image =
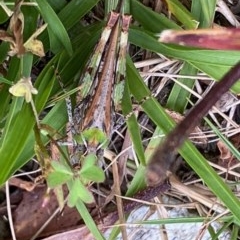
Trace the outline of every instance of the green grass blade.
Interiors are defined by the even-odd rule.
[[[239,233],[240,227],[236,225],[234,225],[231,232],[231,238],[229,239],[234,240],[235,240],[239,238]]]
[[[151,225],[154,224],[169,224],[186,223],[190,223],[205,222],[213,220],[213,218],[211,217],[208,218],[204,217],[199,217],[195,216],[197,217],[185,217],[177,218],[179,217],[173,218],[167,218],[163,219],[151,220],[142,221],[141,224]],[[226,217],[219,218],[219,221],[228,223],[231,222],[232,222],[233,218],[230,216],[224,216]]]
[[[0,61],[1,65],[2,63],[6,58],[8,55],[9,48],[9,44],[6,42],[2,42],[0,45]]]
[[[85,223],[87,227],[88,228],[95,238],[95,239],[104,240],[104,238],[98,229],[93,219],[85,205],[79,198],[76,204],[76,207],[80,215]],[[69,183],[69,189],[71,189],[72,188],[72,184]]]
[[[109,13],[110,11],[114,11],[116,8],[118,4],[118,2],[121,0],[109,0],[107,1],[106,2],[105,7],[104,11],[105,9],[105,18]]]
[[[183,113],[190,97],[191,95],[188,91],[183,88],[177,83],[175,83],[168,98],[167,102],[166,107],[176,111],[180,113]],[[210,2],[203,1],[205,2],[199,1],[193,1],[192,6],[192,13],[198,17],[196,19],[200,21],[200,23],[203,23],[204,19],[209,19],[202,26],[206,26],[204,27],[210,26],[212,20],[215,12],[215,8],[214,1],[211,1],[211,5],[207,17],[205,11],[204,13],[201,5],[205,3],[210,5]],[[186,75],[195,76],[198,72],[196,68],[189,64],[190,63],[185,62],[180,72],[180,75]],[[191,89],[192,89],[195,83],[195,80],[188,78],[178,78],[177,81],[178,81],[187,87]]]
[[[7,179],[10,170],[17,160],[18,156],[22,152],[24,148],[24,144],[27,138],[29,133],[33,128],[34,123],[34,119],[30,105],[25,104],[20,113],[14,110],[16,109],[14,103],[11,108],[13,109],[11,118],[11,125],[9,122],[9,128],[5,130],[8,131],[5,135],[6,136],[0,149],[0,167],[2,171],[0,177],[0,185],[4,183]],[[15,101],[21,101],[19,98]],[[15,115],[13,119],[12,117],[13,115]]]
[[[169,11],[184,25],[186,29],[196,29],[198,26],[198,22],[195,20],[193,15],[177,0],[166,0],[166,3],[167,1]]]
[[[183,113],[188,103],[188,99],[190,98],[191,93],[183,88],[177,83],[175,83],[171,91],[167,101],[166,107],[172,110],[176,111],[180,113]],[[179,74],[182,75],[186,75],[195,76],[197,73],[197,69],[192,66],[186,62],[185,61],[184,65]],[[177,80],[181,83],[187,87],[191,89],[194,87],[195,81],[195,80],[188,78],[178,78]]]
[[[48,2],[51,6],[54,11],[57,12],[61,11],[67,4],[67,1],[63,0],[48,0]]]
[[[206,50],[202,50],[190,48],[179,46],[167,45],[159,43],[157,40],[141,29],[134,27],[135,28],[130,28],[129,37],[130,42],[140,47],[156,52],[160,53],[166,56],[180,59],[188,62],[198,69],[204,72],[215,79],[219,79],[234,65],[239,61],[240,57],[240,52],[234,51],[226,51]],[[239,93],[240,91],[240,83],[238,82],[231,88],[234,92]]]
[[[66,29],[67,30],[68,30],[76,24],[79,24],[79,20],[95,6],[99,1],[100,0],[72,0],[59,12],[58,16],[61,21]]]
[[[133,111],[132,106],[129,89],[128,84],[129,79],[128,78],[125,84],[125,87],[122,99],[122,110],[125,117],[128,116],[126,120],[128,128],[131,138],[133,142],[134,148],[141,164],[145,165],[145,160],[144,151],[141,138],[140,131],[135,114],[131,112]],[[131,114],[130,116],[128,115]]]
[[[88,13],[88,11],[96,5],[99,0],[71,0],[58,14],[58,16],[63,25],[67,31],[75,27],[78,33],[80,28],[81,32],[86,28],[81,29],[81,23],[80,25],[79,21],[84,15]],[[49,36],[48,35],[46,31],[44,31],[39,38],[43,42],[45,50],[49,50],[49,41],[51,37]],[[80,40],[88,38],[90,41],[89,31],[85,37]],[[58,46],[56,46],[56,50],[60,50]],[[54,7],[54,11],[56,9],[54,5],[53,4],[51,5]],[[92,25],[89,26],[92,27]],[[73,42],[74,44],[74,39]]]
[[[126,196],[132,196],[137,192],[145,188],[146,186],[145,180],[143,177],[145,173],[145,166],[141,165],[137,168],[137,170],[131,183],[126,194]],[[152,149],[156,149],[154,148],[161,142],[162,138],[158,136],[163,136],[163,131],[159,128],[157,127],[155,130],[151,140],[150,141],[145,151],[146,161],[147,163],[152,153]]]
[[[207,123],[211,128],[214,132],[222,141],[227,147],[234,156],[239,160],[240,160],[240,153],[234,146],[220,131],[206,118],[204,118]]]
[[[0,83],[5,83],[9,85],[12,85],[12,82],[5,78],[0,76]]]
[[[50,126],[58,131],[62,129],[62,128],[66,126],[67,119],[66,106],[65,101],[61,101],[56,104],[47,115],[43,120],[42,123]],[[25,164],[34,154],[33,145],[35,141],[33,133],[30,133],[27,139],[24,148],[24,152],[23,150],[17,159],[17,160],[10,170],[8,175],[6,175],[5,180],[6,181],[8,177]],[[50,140],[46,137],[42,139],[43,143],[45,144]]]
[[[19,98],[12,103],[10,110],[10,114],[7,121],[3,136],[6,136],[1,139],[2,144],[0,150],[0,167],[3,171],[0,177],[0,185],[6,181],[12,169],[14,169],[17,164],[18,158],[24,150],[26,141],[29,137],[35,123],[35,119],[30,104],[24,103],[21,107],[16,107],[15,102],[18,104],[23,100]],[[42,110],[48,98],[52,88],[54,82],[54,78],[49,76],[54,76],[53,68],[50,68],[48,74],[42,80],[41,84],[38,88],[41,94],[38,94],[35,99],[35,104],[38,111]]]
[[[65,48],[69,55],[71,55],[73,52],[70,39],[66,30],[59,18],[53,10],[46,0],[36,0],[36,1],[38,4],[39,10],[45,22],[47,23],[50,30],[53,34],[56,39],[61,43],[64,48]]]
[[[0,112],[0,116],[1,122],[4,122],[7,114],[9,110],[9,103],[11,99],[11,95],[9,93],[9,85],[4,84],[1,90],[0,91],[0,107],[1,111]],[[6,77],[7,80],[12,81],[12,84],[20,78],[20,59],[15,57],[12,57],[9,63],[9,70]]]
[[[83,219],[86,225],[91,232],[95,238],[96,239],[100,240],[104,240],[104,238],[98,229],[94,221],[89,213],[89,212],[84,203],[80,200],[78,200],[76,206],[77,209],[79,213]]]
[[[196,1],[193,0],[192,5],[192,11],[193,15],[195,15],[197,20],[200,21],[201,26],[203,27],[203,26],[207,27],[211,25],[212,24],[213,16],[214,18],[215,8],[214,1],[209,2]],[[168,98],[167,102],[166,107],[176,111],[180,113],[183,113],[190,97],[191,95],[188,91],[183,88],[177,83],[175,83]],[[186,75],[195,76],[197,73],[197,69],[191,65],[189,63],[185,62],[180,72],[180,75]],[[195,83],[195,80],[188,78],[178,78],[177,80],[189,88],[192,89]],[[207,17],[205,12],[203,12],[202,5],[202,4],[206,4],[211,4]],[[204,20],[207,19],[206,23]]]
[[[240,220],[240,212],[235,210],[240,208],[240,203],[237,197],[233,194],[229,188],[217,174],[207,162],[205,158],[198,151],[193,144],[188,141],[186,141],[179,151],[181,155],[187,162],[191,167],[202,179],[215,194],[229,209],[236,218],[238,220]],[[173,122],[156,100],[152,97],[149,97],[149,91],[143,91],[143,87],[144,83],[134,66],[128,58],[127,61],[127,73],[128,77],[135,79],[134,83],[129,83],[130,90],[134,97],[139,101],[144,100],[142,99],[147,98],[142,105],[143,108],[146,113],[153,121],[159,127],[167,134],[174,126]],[[142,90],[140,95],[139,92],[140,86]]]
[[[38,10],[34,7],[30,6],[26,6],[22,5],[21,8],[22,11],[24,15],[24,30],[23,35],[26,40],[34,33],[37,28],[38,24],[39,16]]]
[[[1,5],[0,10],[0,24],[1,24],[8,20],[9,18],[9,17],[2,7]],[[7,7],[5,3],[3,1],[2,4],[4,4],[4,7]]]
[[[195,17],[199,22],[199,28],[204,28],[211,27],[215,14],[217,0],[208,1],[202,0],[193,0],[192,3],[192,12]]]
[[[168,29],[182,29],[177,24],[170,20],[162,14],[159,14],[146,7],[141,3],[139,1],[133,0],[131,2],[131,14],[135,20],[137,20],[145,29],[154,33],[154,34],[159,33],[163,30]]]
[[[54,67],[59,67],[59,72],[62,81],[66,84],[70,81],[74,82],[75,75],[84,67],[85,61],[79,61],[79,59],[87,59],[91,51],[99,36],[99,32],[97,30],[102,26],[100,25],[85,33],[82,35],[89,37],[89,41],[82,42],[80,38],[75,44],[79,47],[70,58],[66,51],[64,51],[53,58],[42,71],[38,77],[35,86],[38,89],[39,93],[35,98],[36,109],[40,112],[46,104],[46,101],[49,101],[49,97],[59,92],[60,88],[59,84],[55,81],[57,69]],[[32,114],[31,109],[27,110],[23,110],[21,105],[17,104],[18,111],[23,111],[21,116],[23,116],[19,123],[16,134],[19,134],[20,129],[24,131],[19,136],[24,148],[22,151],[16,149],[15,153],[19,151],[20,155],[16,154],[11,157],[11,161],[7,167],[10,170],[0,176],[0,185],[4,182],[17,170],[33,157],[34,153],[33,147],[35,141],[32,129],[35,123],[34,119],[29,119]],[[64,100],[56,104],[41,122],[50,126],[57,131],[61,130],[66,125],[67,119],[66,105]],[[12,74],[10,79],[16,76],[17,69],[19,69],[19,61],[14,61],[18,58],[14,58],[13,67],[10,66],[11,71],[8,73]],[[45,145],[50,140],[44,136],[42,140]],[[15,140],[13,134],[11,144],[15,144],[16,138]],[[10,96],[7,88],[6,90],[7,96]],[[0,161],[0,166],[4,163]],[[50,84],[54,84],[53,88]],[[9,98],[7,103],[9,105]],[[11,128],[14,126],[10,124]],[[24,125],[20,127],[21,123]],[[15,148],[18,148],[17,144]],[[13,165],[10,165],[12,161]],[[49,91],[51,95],[47,92]],[[7,157],[7,155],[3,158]]]

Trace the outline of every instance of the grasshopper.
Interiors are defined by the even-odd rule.
[[[125,58],[127,49],[128,35],[128,30],[131,20],[131,16],[122,14],[115,12],[110,12],[110,15],[107,24],[102,33],[101,37],[87,66],[84,74],[80,81],[82,85],[81,90],[77,95],[77,103],[73,112],[73,117],[71,125],[71,132],[76,141],[73,146],[72,152],[70,157],[72,164],[78,164],[81,157],[91,153],[95,154],[100,160],[103,156],[103,150],[111,136],[113,127],[114,117],[114,106],[113,102],[114,88],[117,82],[119,83],[118,88],[115,92],[120,92],[123,87],[123,82],[119,82],[124,78],[125,72]],[[116,104],[119,104],[119,96]],[[115,94],[118,96],[122,94]]]

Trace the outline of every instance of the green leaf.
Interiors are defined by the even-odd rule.
[[[220,131],[206,118],[204,118],[207,123],[211,128],[214,132],[222,141],[227,147],[233,155],[235,157],[239,160],[240,160],[240,153],[234,146]]]
[[[97,128],[91,128],[86,130],[85,129],[82,133],[82,137],[89,143],[92,143],[97,145],[99,144],[103,144],[107,142],[108,140],[108,139],[105,133],[99,129]]]
[[[2,42],[0,45],[0,63],[1,63],[5,60],[8,55],[9,48],[9,44],[6,42]]]
[[[7,135],[11,144],[7,144],[4,149],[0,149],[0,166],[5,165],[6,169],[0,175],[0,185],[4,183],[9,177],[34,156],[34,143],[35,141],[32,129],[35,122],[31,109],[24,109],[30,105],[23,106],[23,99],[15,99],[11,102],[10,95],[8,91],[9,86],[4,85],[0,95],[0,115],[0,119],[4,118],[5,123],[6,111],[8,111],[7,119],[9,119],[9,125],[12,132],[11,137],[8,133]],[[78,72],[83,69],[86,60],[79,62],[79,59],[87,59],[91,51],[99,36],[99,30],[102,26],[101,24],[89,29],[74,43],[78,48],[71,57],[64,51],[60,54],[56,55],[45,67],[41,72],[37,79],[35,86],[38,89],[39,93],[35,98],[36,107],[38,111],[42,111],[42,109],[49,100],[49,95],[51,92],[51,97],[59,91],[60,85],[56,84],[52,87],[53,83],[56,83],[55,79],[57,70],[54,66],[58,66],[61,79],[64,83],[68,83],[72,78],[72,82]],[[41,122],[58,131],[66,126],[67,118],[66,104],[64,100],[56,103]],[[21,64],[18,58],[14,57],[10,61],[9,70],[6,79],[13,81],[20,75]],[[11,118],[17,118],[17,114],[21,109],[21,116],[17,119],[18,125],[15,129]],[[46,144],[49,140],[49,138],[43,136],[43,143]],[[5,141],[2,134],[0,142]],[[82,37],[87,39],[90,41],[82,41]],[[15,111],[12,114],[11,111]],[[14,150],[12,147],[14,145]]]
[[[42,123],[47,124],[51,126],[55,129],[57,130],[61,129],[66,126],[65,125],[67,120],[67,116],[63,114],[65,110],[66,112],[66,106],[65,101],[61,102],[57,103],[51,110],[43,120]],[[12,174],[22,166],[34,155],[33,146],[33,145],[35,141],[34,136],[32,133],[25,136],[27,137],[25,147],[23,152],[22,150],[20,156],[16,158],[15,162],[12,168],[8,174],[4,176],[3,174],[1,175],[5,181]],[[50,140],[46,137],[42,139],[44,143],[48,142]]]
[[[89,167],[87,168],[81,169],[79,173],[81,177],[85,180],[93,181],[95,182],[99,182],[99,183],[104,181],[105,179],[104,171],[99,167],[95,166],[91,166],[93,167]]]
[[[3,134],[1,138],[0,159],[0,166],[3,171],[0,177],[0,186],[6,180],[10,173],[16,171],[18,166],[22,166],[23,162],[19,162],[19,156],[23,153],[28,150],[33,151],[34,140],[31,140],[31,148],[26,150],[26,141],[32,136],[29,134],[33,134],[33,127],[35,123],[35,118],[30,104],[24,103],[22,99],[18,98],[13,100],[11,104],[9,113],[7,117],[6,124]],[[47,71],[47,75],[41,76],[41,83],[42,84],[38,85],[38,80],[35,85],[40,87],[37,87],[40,94],[35,97],[35,103],[36,109],[40,112],[43,108],[47,101],[53,85],[55,77],[54,69],[50,67]],[[29,159],[25,158],[25,162]],[[14,144],[14,148],[12,147]]]
[[[60,185],[67,183],[72,177],[72,175],[70,174],[65,174],[61,172],[55,172],[57,171],[49,173],[46,180],[47,180],[47,183],[48,187],[53,188],[54,188]]]
[[[230,239],[237,239],[239,235],[239,233],[240,227],[236,225],[233,225],[233,227],[231,231],[231,234]]]
[[[66,163],[66,165],[57,161],[52,161],[51,164],[55,171],[59,172],[60,173],[66,174],[73,175],[72,170]]]
[[[183,114],[185,109],[188,102],[189,97],[190,99],[191,93],[185,89],[177,83],[174,83],[173,89],[172,87],[166,106],[166,107],[172,110],[176,111]],[[197,73],[197,69],[191,65],[186,62],[185,62],[179,74],[182,75],[186,75],[195,76]],[[178,78],[177,81],[189,88],[191,89],[194,87],[195,81],[194,79],[186,78]]]
[[[86,203],[90,203],[94,202],[94,198],[90,191],[81,183],[80,178],[79,180],[78,178],[73,180],[73,183],[69,189],[68,204],[69,207],[75,207],[79,199]]]
[[[93,166],[97,163],[97,158],[95,154],[88,154],[83,160],[82,166],[81,170],[83,170]]]
[[[67,30],[74,26],[75,24],[79,24],[79,20],[95,6],[99,1],[100,0],[72,0],[59,12],[58,16],[59,18],[62,22]]]
[[[63,25],[67,31],[71,29],[72,27],[76,27],[78,32],[81,25],[80,25],[79,21],[84,15],[88,13],[88,11],[96,5],[99,0],[71,0],[58,14],[58,16]],[[49,48],[49,37],[48,37],[46,32],[44,32],[41,36],[40,38],[44,45],[46,52]],[[91,41],[91,38],[88,31],[86,35],[86,36],[82,38],[80,35],[81,41],[78,45],[82,43],[86,44],[88,41],[82,41],[82,39],[88,39]],[[83,32],[85,28],[83,30],[81,27],[81,33]],[[56,9],[54,5],[50,4],[55,8],[53,9]],[[79,56],[79,59],[86,59],[84,58],[80,58]],[[81,62],[76,62],[79,63],[81,66]],[[88,26],[91,28],[92,26],[93,25]],[[57,3],[58,5],[58,0]]]
[[[133,142],[134,148],[138,157],[139,160],[142,165],[145,165],[145,159],[144,152],[141,135],[139,126],[138,125],[137,119],[133,111],[130,92],[129,89],[128,77],[127,79],[126,77],[126,81],[122,99],[122,109],[124,116],[128,119],[126,119],[128,130],[130,134],[131,138]]]
[[[12,85],[12,82],[3,77],[0,76],[0,83],[5,83],[9,85]]]
[[[95,239],[104,240],[104,239],[98,228],[95,223],[92,217],[89,212],[89,211],[81,199],[77,199],[79,200],[75,201],[75,206],[77,209],[81,217],[84,221],[87,227],[91,232],[95,238]],[[72,189],[74,182],[72,181],[70,181],[66,184],[68,185],[68,189]]]
[[[70,56],[73,52],[70,40],[66,30],[63,25],[62,23],[56,14],[46,0],[36,0],[36,1],[38,4],[39,10],[44,20],[48,25],[50,30],[56,38],[64,47]]]
[[[9,16],[11,12],[11,8],[10,10],[6,5],[4,1],[1,1],[0,12],[0,24],[2,24],[8,20],[9,18],[8,14],[5,12],[7,11],[9,14]],[[4,10],[3,7],[6,8],[6,11]]]
[[[216,195],[226,206],[232,213],[239,222],[240,218],[240,212],[234,210],[240,208],[240,203],[237,197],[233,194],[229,188],[212,168],[205,159],[199,152],[191,142],[187,141],[179,151],[181,155],[192,168],[201,178]],[[145,90],[145,94],[144,92],[143,81],[130,59],[128,57],[127,62],[127,74],[129,78],[134,79],[134,82],[129,81],[130,88],[131,92],[136,99],[142,101],[140,100],[147,99],[143,102],[142,107],[146,113],[156,124],[159,127],[167,134],[174,126],[173,122],[156,100],[152,97],[149,97],[149,92]],[[139,90],[141,86],[142,90]],[[138,93],[141,92],[141,95]]]
[[[180,113],[183,113],[187,104],[191,94],[181,86],[177,83],[174,83],[174,85],[168,98],[167,102],[166,107],[176,111]],[[208,21],[203,23],[204,20],[205,22],[206,17],[202,10],[202,4],[206,3],[210,3],[210,1],[193,0],[191,10],[192,8],[192,13],[196,19],[197,20],[199,21],[199,27],[210,27],[212,23],[211,21],[210,23],[210,17],[213,21],[213,17],[215,12],[215,6],[210,8],[208,18],[209,16]],[[197,69],[193,66],[186,62],[185,62],[180,72],[180,75],[186,75],[195,76],[197,73]],[[193,79],[183,78],[178,78],[177,80],[186,86],[191,89],[193,88],[195,82]],[[215,1],[211,1],[211,3],[213,2]]]
[[[21,8],[21,10],[24,15],[24,29],[23,36],[26,41],[35,31],[38,25],[38,22],[39,16],[38,12],[36,8],[32,6],[26,6],[22,5]]]
[[[105,239],[102,235],[95,223],[93,219],[85,205],[81,200],[78,200],[76,204],[76,207],[79,213],[83,219],[86,225],[91,232],[95,238],[96,239],[100,240],[104,240]]]
[[[167,1],[169,11],[182,23],[183,23],[186,29],[195,29],[197,28],[199,23],[195,20],[193,16],[178,0],[166,0],[166,3]]]
[[[67,5],[68,1],[66,0],[48,0],[48,2],[51,6],[55,12],[59,12],[60,11]]]
[[[170,20],[165,16],[163,14],[159,14],[153,11],[149,8],[144,6],[143,4],[138,1],[134,0],[132,0],[131,3],[131,13],[134,19],[138,21],[145,29],[154,33],[159,33],[164,30],[167,29],[182,29],[177,24]]]
[[[202,0],[192,0],[192,13],[199,22],[199,27],[202,28],[207,28],[212,26],[213,20],[215,15],[216,5],[217,0],[208,1]]]

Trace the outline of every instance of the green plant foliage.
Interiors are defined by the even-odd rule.
[[[74,207],[79,199],[86,203],[91,203],[95,201],[92,194],[85,186],[88,182],[92,181],[97,182],[103,182],[105,178],[103,170],[99,167],[95,166],[97,159],[95,155],[92,154],[85,157],[81,170],[71,169],[67,164],[56,161],[52,161],[51,164],[54,170],[47,174],[47,183],[50,188],[55,188],[64,184],[67,184],[69,188],[68,204],[70,207]]]
[[[75,207],[79,199],[86,203],[92,203],[94,202],[94,198],[91,192],[87,190],[85,186],[84,186],[80,180],[81,179],[75,179],[73,182],[73,183],[69,189],[68,204],[69,207]]]
[[[70,181],[73,176],[72,177],[72,172],[71,174],[67,174],[60,171],[55,170],[55,171],[49,174],[47,178],[47,183],[50,188],[54,188],[60,185],[66,184],[69,180]]]
[[[57,44],[59,44],[54,41],[60,42],[65,48],[67,52],[71,55],[72,53],[72,48],[71,43],[65,28],[54,11],[48,3],[47,1],[43,0],[36,0],[36,1],[38,4],[39,10],[44,20],[49,26],[49,34],[53,39],[52,38],[53,43]]]
[[[168,8],[171,12],[174,16],[175,15],[178,20],[183,24],[184,24],[185,28],[189,29],[193,29],[197,28],[198,24],[198,22],[196,21],[191,13],[177,0],[166,0],[167,4],[168,4]]]
[[[79,172],[80,177],[84,180],[87,181],[91,181],[99,183],[104,181],[105,178],[103,170],[100,167],[96,166],[97,162],[97,158],[96,155],[92,154],[88,154],[82,161],[83,161],[81,169]]]
[[[0,185],[4,184],[8,179],[34,156],[35,135],[33,130],[36,124],[36,118],[31,103],[35,106],[38,117],[41,122],[61,135],[66,136],[66,125],[68,120],[65,97],[70,97],[74,106],[76,91],[80,91],[78,87],[80,76],[85,75],[86,84],[82,89],[82,95],[87,96],[91,82],[91,71],[84,73],[85,67],[90,58],[99,56],[93,54],[94,48],[106,23],[107,15],[96,22],[97,17],[92,19],[92,9],[97,6],[99,0],[30,0],[33,5],[21,6],[24,19],[23,39],[25,41],[37,31],[40,18],[47,24],[47,28],[38,38],[44,46],[45,53],[49,53],[50,59],[43,67],[31,86],[27,100],[17,94],[11,95],[9,91],[23,78],[31,78],[34,67],[42,60],[30,52],[20,56],[9,56],[10,44],[2,41],[0,45],[0,66],[7,65],[7,69],[0,72]],[[240,59],[240,51],[218,51],[163,44],[158,42],[158,34],[167,29],[185,29],[206,28],[212,26],[217,1],[192,0],[191,8],[187,8],[178,0],[165,1],[174,18],[170,18],[162,13],[158,13],[143,5],[141,1],[129,0],[126,12],[132,15],[134,21],[129,30],[129,43],[135,48],[161,54],[172,59],[178,59],[184,63],[180,74],[196,75],[200,70],[217,81]],[[157,127],[154,132],[154,136],[171,131],[175,124],[155,98],[154,98],[128,55],[125,68],[125,60],[121,67],[126,74],[125,86],[122,82],[116,96],[118,105],[126,119],[126,123],[139,164],[125,195],[131,196],[139,190],[145,188],[145,167],[155,147],[161,141],[160,137],[149,142],[145,151],[142,141],[141,131],[137,117],[133,112],[137,104]],[[66,154],[51,162],[51,167],[46,175],[47,183],[50,188],[61,189],[63,185],[67,185],[69,192],[68,199],[68,206],[77,208],[82,217],[96,239],[103,239],[84,203],[93,203],[94,199],[89,187],[90,182],[102,183],[105,178],[104,172],[97,164],[97,156],[91,153],[80,159],[79,169],[72,168],[68,162],[71,157],[64,146],[59,146],[60,154]],[[228,221],[236,225],[234,229],[234,237],[239,229],[240,217],[240,203],[229,187],[217,174],[198,150],[187,140],[184,146],[178,151],[195,172],[201,178],[217,197],[230,211]],[[183,113],[186,107],[190,94],[180,86],[175,84],[170,93],[167,102],[167,107]],[[87,130],[74,138],[78,142],[98,143],[105,148],[109,141],[104,133],[97,128]],[[0,23],[7,26],[10,17],[1,5],[6,2],[0,1]],[[203,219],[170,219],[158,222],[155,224],[170,223],[175,221],[187,222],[204,220]],[[55,141],[54,132],[40,135],[43,146],[50,142],[49,134]],[[106,3],[103,13],[113,9],[116,4],[109,1],[101,1]],[[178,79],[183,84],[192,89],[194,82],[186,78]],[[220,134],[222,138],[234,154],[239,157],[238,151]],[[240,83],[238,81],[231,89],[234,93],[240,94]],[[14,9],[13,0],[11,0],[12,5],[6,6],[10,12]],[[66,88],[66,93],[60,86],[59,79]],[[99,59],[92,59],[94,63]],[[35,96],[34,89],[38,92]],[[217,237],[214,232],[212,236]]]

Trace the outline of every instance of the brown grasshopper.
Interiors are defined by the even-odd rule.
[[[107,24],[102,33],[101,37],[87,66],[85,73],[80,81],[83,86],[77,95],[77,103],[73,113],[73,120],[71,126],[71,131],[76,140],[71,153],[71,162],[74,164],[79,163],[80,157],[92,153],[97,155],[97,157],[101,159],[103,155],[103,149],[111,135],[113,127],[114,116],[113,95],[115,84],[119,82],[125,74],[125,57],[127,48],[128,34],[128,30],[131,19],[131,16],[127,15],[122,15],[116,12],[111,12]]]

